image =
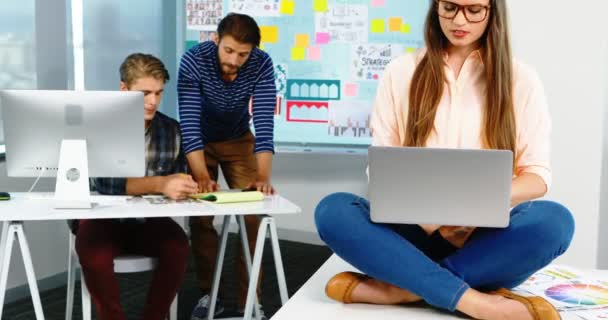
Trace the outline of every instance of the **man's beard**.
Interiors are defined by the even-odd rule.
[[[238,67],[225,64],[222,64],[222,65],[221,69],[223,74],[230,75],[237,74],[240,68]]]

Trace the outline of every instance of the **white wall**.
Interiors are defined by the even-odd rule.
[[[365,171],[367,157],[362,155],[327,155],[302,153],[304,154],[276,154],[273,168],[273,182],[281,194],[301,207],[303,213],[293,216],[282,216],[277,219],[278,226],[281,230],[279,237],[292,240],[316,243],[321,243],[318,237],[314,223],[314,210],[316,206],[323,197],[331,193],[340,191],[349,192],[363,196],[367,195],[367,178]]]
[[[605,97],[603,105],[604,113],[603,120],[604,118],[603,137],[603,159],[602,164],[601,187],[600,217],[599,228],[598,255],[598,267],[602,269],[608,269],[608,100],[605,93]],[[608,80],[604,82],[604,92],[608,92]],[[604,74],[608,76],[608,63],[604,67]],[[603,60],[608,61],[608,52],[605,52]]]
[[[608,8],[607,1],[583,0],[576,2],[577,10],[564,1],[508,1],[510,8],[511,35],[515,56],[536,67],[545,86],[553,122],[552,158],[554,185],[547,197],[559,201],[571,209],[576,219],[576,232],[570,250],[558,261],[582,267],[595,267],[597,260],[600,187],[604,109],[606,103],[607,37],[600,21],[604,20],[603,14]]]

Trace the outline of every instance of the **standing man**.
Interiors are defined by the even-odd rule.
[[[274,189],[270,182],[272,161],[274,150],[273,135],[276,94],[273,63],[269,55],[258,48],[261,39],[259,27],[252,17],[241,14],[228,14],[218,25],[218,42],[203,42],[186,52],[181,61],[178,79],[179,110],[184,148],[189,165],[202,193],[218,190],[217,177],[220,166],[229,188],[254,188],[266,194],[274,194]],[[195,259],[198,281],[203,296],[193,311],[192,319],[206,319],[210,301],[209,294],[218,251],[218,235],[212,224],[214,217],[198,217],[190,219],[192,249]],[[238,306],[240,312],[245,307],[248,278],[242,251],[239,258],[238,277]],[[246,216],[245,220],[250,250],[254,252],[260,218],[256,216]],[[256,136],[251,133],[249,124],[252,117]],[[249,101],[252,100],[252,116],[249,112]],[[221,313],[223,308],[218,304],[216,312]]]
[[[189,250],[188,239],[181,227],[172,218],[147,218],[145,219],[92,219],[76,221],[71,224],[72,230],[76,236],[75,247],[86,283],[97,311],[98,320],[122,320],[126,318],[120,303],[119,284],[114,273],[114,258],[126,254],[137,254],[158,258],[158,265],[154,272],[142,318],[148,320],[157,320],[166,319],[170,306],[185,275]],[[120,67],[120,91],[143,91],[144,100],[145,145],[146,175],[140,178],[98,178],[94,180],[97,191],[103,194],[126,195],[162,194],[172,199],[183,199],[196,192],[198,187],[192,177],[186,174],[186,163],[181,148],[179,123],[158,111],[164,88],[165,82],[169,80],[169,74],[161,61],[152,55],[136,53],[128,56]]]

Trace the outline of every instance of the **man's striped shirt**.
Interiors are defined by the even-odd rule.
[[[218,47],[213,41],[206,41],[192,48],[185,53],[181,60],[178,77],[178,89],[179,111],[183,145],[185,154],[198,150],[203,150],[206,143],[229,140],[242,137],[250,128],[249,100],[253,100],[252,114],[256,140],[254,152],[274,152],[273,132],[274,126],[274,113],[276,102],[276,90],[273,64],[269,55],[258,48],[253,49],[246,63],[241,67],[235,80],[230,82],[224,81],[221,76],[218,58]]]

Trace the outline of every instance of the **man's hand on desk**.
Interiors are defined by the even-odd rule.
[[[247,185],[244,190],[249,190],[254,191],[256,190],[261,192],[265,194],[266,195],[271,195],[275,194],[275,190],[273,186],[267,181],[255,181],[257,182],[252,182]]]
[[[219,186],[216,181],[213,180],[208,177],[202,177],[198,179],[197,178],[198,184],[198,192],[205,193],[218,191],[219,190]]]
[[[175,174],[163,177],[162,193],[169,198],[175,200],[179,200],[187,198],[191,194],[197,193],[199,188],[197,183],[193,179],[190,175],[184,174]]]

